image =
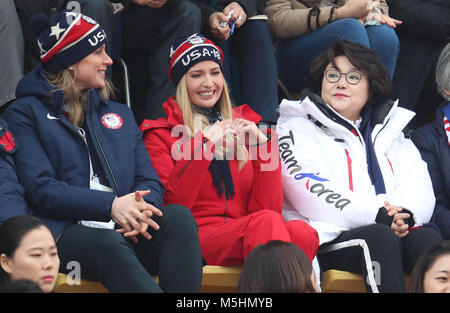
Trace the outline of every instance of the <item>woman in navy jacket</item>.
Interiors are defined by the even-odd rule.
[[[200,292],[202,261],[196,224],[189,210],[179,205],[161,207],[164,188],[153,168],[132,113],[125,105],[105,100],[109,84],[105,80],[105,71],[113,62],[105,52],[106,36],[100,25],[88,17],[72,12],[62,12],[50,19],[43,15],[36,15],[32,21],[32,27],[38,35],[42,64],[26,75],[19,84],[16,93],[17,99],[3,115],[20,143],[15,156],[18,176],[25,189],[27,199],[35,214],[44,219],[56,238],[61,262],[60,271],[67,272],[73,268],[73,261],[78,262],[82,278],[101,281],[111,292]],[[159,274],[160,287],[155,283],[150,274]]]
[[[446,100],[437,108],[435,121],[424,126],[413,132],[412,137],[413,141],[419,149],[423,159],[427,162],[431,178],[436,199],[435,207],[431,221],[438,227],[444,239],[450,239],[450,121],[450,43],[445,47],[440,56],[436,68],[436,82],[440,93]]]

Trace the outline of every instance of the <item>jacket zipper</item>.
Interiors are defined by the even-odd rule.
[[[90,118],[90,123],[94,133],[97,143],[99,146],[110,173],[115,187],[117,192],[118,197],[119,196],[121,195],[118,185],[111,167],[103,148],[103,147],[100,141],[96,130],[91,119]]]
[[[91,118],[89,118],[89,120],[90,124],[95,136],[97,143],[100,148],[102,154],[112,178],[114,186],[115,186],[116,190],[118,196],[122,196],[121,195],[118,185],[111,167],[105,152],[102,145],[100,141],[96,130],[94,126],[93,122]],[[89,107],[93,106],[91,105],[92,101],[89,101]],[[91,96],[90,99],[92,97],[92,93],[91,92]],[[89,113],[92,110],[88,110]]]
[[[345,151],[347,158],[348,171],[349,181],[349,188],[353,193],[353,185],[352,168],[352,160],[347,149],[345,149]]]

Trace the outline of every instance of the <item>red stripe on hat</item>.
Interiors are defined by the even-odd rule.
[[[169,77],[171,81],[172,79],[172,69],[176,60],[185,52],[189,49],[195,47],[204,45],[208,45],[212,46],[219,51],[221,58],[221,62],[223,62],[223,53],[221,49],[217,46],[210,40],[202,37],[204,41],[203,43],[193,44],[190,43],[190,39],[191,40],[195,38],[189,38],[178,47],[171,57],[170,63],[169,66]]]
[[[49,50],[41,60],[43,63],[47,63],[53,56],[59,52],[65,47],[71,43],[81,38],[86,34],[93,28],[98,26],[87,22],[81,17],[78,21],[74,22],[74,24],[67,34],[66,34],[62,41]]]

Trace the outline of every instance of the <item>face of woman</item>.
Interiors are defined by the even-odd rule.
[[[224,84],[224,79],[220,67],[216,62],[207,60],[209,61],[204,61],[192,66],[186,74],[186,84],[190,100],[193,104],[203,108],[212,108],[221,96]]]
[[[2,253],[1,261],[1,265],[5,272],[9,274],[11,280],[15,280],[24,279],[32,281],[38,284],[43,292],[51,292],[56,282],[60,262],[54,240],[52,235],[47,228],[42,226],[27,233],[22,240],[19,246],[10,259]]]
[[[425,272],[424,279],[424,293],[450,293],[450,254],[446,254],[441,256],[435,260],[434,264]]]
[[[322,92],[321,96],[323,100],[344,117],[355,122],[360,117],[360,113],[369,98],[369,81],[364,73],[351,64],[346,56],[339,56],[335,58],[335,62],[338,68],[335,69],[331,63],[327,66],[325,71],[333,69],[337,70],[338,72],[328,75],[329,78],[334,79],[339,78],[336,82],[330,82],[327,80],[327,74],[324,74],[322,82]],[[358,81],[357,73],[362,74],[361,80],[355,84],[351,84],[347,81],[354,82]],[[339,73],[341,73],[340,78],[339,77]]]
[[[75,63],[74,70],[75,84],[79,91],[82,91],[90,88],[97,89],[105,87],[105,74],[107,67],[112,65],[112,60],[106,53],[105,49],[105,45],[103,45],[84,58],[76,64]]]

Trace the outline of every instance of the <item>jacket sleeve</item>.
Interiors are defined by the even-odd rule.
[[[136,130],[138,131],[137,139],[136,154],[136,166],[135,185],[132,191],[143,190],[151,190],[150,194],[144,197],[145,201],[159,208],[162,207],[163,201],[164,191],[164,187],[154,168],[154,164],[151,159],[150,159],[142,138],[142,134],[140,130]]]
[[[269,0],[267,4],[265,12],[268,17],[268,23],[271,30],[275,37],[283,39],[297,37],[316,30],[328,24],[331,20],[332,16],[331,16],[333,8],[332,6],[319,8],[313,8],[315,7],[307,8],[308,7],[295,9],[292,7],[291,0]]]
[[[405,138],[402,132],[399,137],[392,143],[391,147],[386,154],[392,164],[392,169],[394,174],[395,188],[394,192],[388,195],[388,199],[392,205],[403,207],[411,211],[414,215],[415,225],[419,226],[430,221],[435,204],[435,199],[430,176],[428,172],[427,165],[422,159],[418,150],[411,140]]]
[[[71,185],[66,182],[58,180],[55,170],[41,143],[34,116],[29,109],[30,105],[17,106],[12,104],[3,116],[17,139],[18,147],[14,157],[18,176],[25,189],[27,199],[30,205],[39,216],[69,221],[86,220],[110,221],[110,209],[114,198],[114,194]]]
[[[342,227],[353,228],[374,223],[379,207],[374,190],[363,194],[350,191],[347,178],[333,178],[333,167],[324,156],[324,150],[320,147],[325,143],[317,137],[318,131],[313,124],[308,120],[299,121],[299,118],[294,118],[285,123],[278,124],[277,129],[279,141],[283,184],[285,201],[289,202],[291,208],[304,217]]]
[[[248,205],[248,211],[251,213],[256,211],[265,209],[275,211],[281,213],[283,202],[283,187],[281,177],[281,170],[278,153],[278,141],[275,132],[271,132],[271,139],[262,145],[249,148],[249,159],[251,159],[254,171],[254,176],[252,189]]]
[[[437,225],[444,238],[450,238],[450,206],[449,199],[450,191],[445,187],[449,186],[445,182],[443,175],[445,171],[442,167],[443,166],[448,169],[447,163],[444,165],[440,163],[437,155],[439,147],[437,145],[438,140],[429,136],[437,136],[426,131],[423,129],[419,129],[413,132],[412,139],[419,150],[423,159],[427,164],[433,187],[436,200],[432,221]]]
[[[0,224],[9,218],[18,215],[32,214],[30,209],[29,209],[25,200],[25,193],[23,188],[20,184],[17,177],[12,156],[0,152],[0,196],[1,200],[0,211]]]
[[[208,170],[211,159],[205,158],[202,151],[205,147],[208,151],[212,151],[212,147],[211,143],[205,141],[200,131],[186,143],[183,146],[183,151],[181,151],[181,143],[175,142],[173,146],[169,147],[167,142],[163,138],[157,130],[152,130],[145,133],[144,138],[145,145],[157,172],[166,189],[163,201],[167,204],[177,203],[192,209],[201,187],[204,175],[209,174]]]

